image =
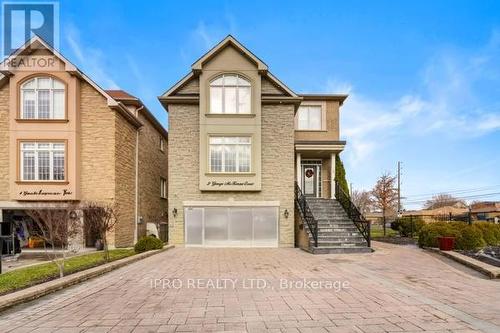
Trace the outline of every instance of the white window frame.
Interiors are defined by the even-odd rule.
[[[165,150],[165,141],[163,137],[160,137],[160,151],[164,152]]]
[[[160,197],[164,199],[168,198],[167,197],[167,180],[165,178],[161,177],[160,178]]]
[[[65,182],[67,178],[67,161],[66,142],[60,141],[49,142],[43,141],[21,141],[19,149],[20,149],[20,161],[19,166],[20,168],[19,173],[21,181],[48,182]],[[38,159],[40,151],[49,151],[49,179],[39,179],[39,161]],[[63,152],[64,156],[64,179],[54,179],[54,152]],[[34,179],[26,179],[24,172],[24,152],[34,152]],[[48,149],[39,148],[40,145],[46,145],[50,145]],[[62,149],[58,149],[54,148],[54,145],[63,145]],[[34,149],[25,148],[27,145],[34,145]]]
[[[49,76],[38,76],[28,80],[21,85],[20,90],[20,111],[19,113],[20,119],[33,120],[62,120],[66,119],[66,87],[65,83],[60,80],[54,78]],[[49,118],[41,118],[39,111],[39,91],[49,91]],[[25,117],[25,100],[24,96],[26,92],[34,92],[34,118]],[[55,92],[63,93],[64,98],[64,102],[62,106],[63,110],[61,116],[56,118],[54,112],[54,94]],[[41,79],[46,79],[50,80],[50,88],[39,88],[38,81]],[[55,88],[54,85],[56,81],[65,87],[63,88]],[[34,88],[30,88],[26,87],[30,82],[34,82]]]
[[[219,173],[223,174],[225,173],[244,174],[248,174],[252,172],[252,137],[243,135],[241,136],[209,136],[208,143],[208,169],[210,173]],[[226,145],[237,146],[249,146],[249,166],[248,171],[240,171],[240,156],[237,152],[235,159],[235,171],[226,171],[226,160],[225,156],[227,151],[224,149]],[[223,146],[222,152],[221,163],[221,171],[212,171],[212,160],[211,155],[212,151],[211,147],[212,145],[217,146]],[[212,144],[210,139],[225,139],[229,138],[233,139],[238,138],[243,138],[248,139],[248,143],[228,143]]]
[[[233,74],[229,73],[220,75],[211,80],[209,87],[209,114],[252,114],[252,85],[250,80],[238,74]],[[235,112],[226,112],[225,97],[225,93],[226,87],[235,88],[236,92],[236,107]],[[250,92],[248,112],[240,112],[240,87],[249,88]],[[221,97],[221,112],[215,112],[212,109],[212,98],[214,98],[212,95],[212,87],[217,87],[222,88]],[[235,78],[236,84],[225,84],[226,77],[231,77]],[[240,79],[244,81],[249,84],[240,85],[239,81]],[[221,85],[214,82],[222,78],[222,83]]]
[[[325,129],[325,106],[322,104],[306,104],[299,106],[299,109],[297,110],[296,123],[296,129],[302,131],[324,131]],[[320,112],[320,124],[319,128],[312,128],[311,123],[311,119],[309,110],[311,109],[309,108],[319,108]],[[301,128],[300,125],[300,113],[306,111],[307,111],[307,122],[308,124],[306,128]]]

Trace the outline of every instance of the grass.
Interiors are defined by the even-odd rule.
[[[0,275],[0,295],[1,295],[48,281],[59,277],[59,269],[55,263],[50,262],[17,269]],[[66,259],[64,273],[67,275],[91,268],[105,263],[103,252],[94,252],[94,253],[77,256]],[[110,261],[116,260],[131,256],[135,254],[134,249],[115,249],[110,251]]]
[[[380,237],[384,237],[383,230],[383,226],[379,224],[372,224],[371,229],[371,237],[374,238]],[[389,227],[386,227],[386,237],[393,237],[398,235],[398,232],[394,230]]]

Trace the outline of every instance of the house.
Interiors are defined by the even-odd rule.
[[[0,81],[0,212],[2,236],[13,234],[14,222],[23,225],[25,235],[31,231],[26,209],[47,209],[85,202],[112,203],[117,209],[117,221],[115,229],[109,240],[110,244],[119,247],[132,246],[140,236],[145,235],[148,222],[166,222],[167,196],[167,132],[139,99],[123,91],[102,89],[69,61],[36,36],[2,63]],[[85,246],[94,246],[92,238],[87,238]]]
[[[297,94],[271,73],[267,65],[232,36],[228,36],[194,63],[189,73],[158,98],[169,114],[168,187],[169,232],[171,242],[177,245],[202,246],[292,247],[296,245],[313,252],[360,252],[368,250],[366,230],[361,227],[360,217],[349,216],[336,196],[334,176],[338,155],[347,143],[339,139],[339,110],[348,95],[322,94]]]
[[[496,201],[487,201],[483,202],[479,202],[471,204],[471,214],[473,219],[477,220],[488,221],[492,221],[498,223],[500,222],[500,202]]]

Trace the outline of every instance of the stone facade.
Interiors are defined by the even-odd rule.
[[[183,202],[200,200],[209,201],[226,201],[230,200],[239,201],[280,201],[279,228],[279,247],[294,247],[294,106],[285,104],[263,105],[262,110],[262,148],[261,152],[262,162],[262,191],[250,192],[203,192],[199,190],[198,182],[199,158],[199,109],[197,105],[185,105],[169,105],[169,180],[168,184],[170,220],[169,228],[171,240],[175,244],[184,244],[184,223]],[[175,218],[171,213],[174,207],[178,210],[178,214]],[[285,219],[284,214],[285,208],[289,213],[289,217]]]
[[[139,214],[143,219],[143,223],[138,225],[138,231],[139,237],[146,235],[146,227],[148,222],[156,223],[161,222],[167,222],[167,198],[160,198],[160,178],[168,179],[167,161],[168,147],[166,138],[159,134],[158,130],[154,127],[141,112],[138,119],[144,124],[139,131],[139,168],[138,172],[139,176]],[[164,150],[160,151],[160,141],[161,137],[164,141]]]
[[[9,88],[7,84],[0,88],[0,201],[9,199],[9,147],[8,143],[9,141]]]

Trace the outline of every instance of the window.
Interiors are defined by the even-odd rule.
[[[209,142],[209,166],[210,172],[215,172],[237,173],[250,172],[251,168],[251,137],[210,137]]]
[[[65,119],[65,85],[61,81],[48,77],[36,77],[22,84],[21,89],[21,119]]]
[[[232,114],[247,114],[251,113],[251,85],[248,80],[238,75],[232,74],[224,74],[213,80],[210,84],[210,113],[223,114],[221,113]]]
[[[303,106],[299,107],[298,113],[297,130],[322,130],[322,111],[321,106]]]
[[[160,137],[160,147],[159,147],[162,152],[166,151],[165,150],[165,142],[163,138],[164,137]]]
[[[160,197],[163,198],[167,198],[167,182],[165,178],[160,178]]]
[[[20,169],[21,180],[26,181],[61,181],[65,180],[65,143],[59,142],[52,143],[50,142],[21,142],[21,162]]]

